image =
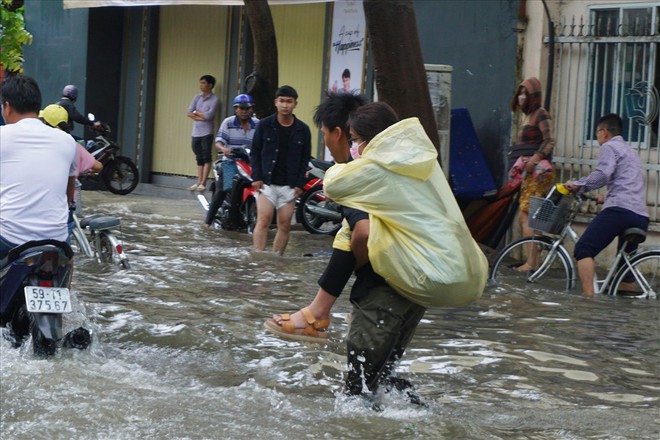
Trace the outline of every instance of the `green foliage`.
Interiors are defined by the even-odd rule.
[[[32,43],[32,36],[25,28],[23,6],[14,12],[9,12],[12,5],[12,0],[1,0],[0,9],[0,67],[4,67],[8,71],[22,72],[23,54],[23,46]]]

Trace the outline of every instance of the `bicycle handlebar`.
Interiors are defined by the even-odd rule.
[[[600,203],[598,199],[598,197],[596,197],[584,194],[580,194],[582,195],[576,195],[576,197],[580,200],[585,199],[590,201],[594,201],[598,203]]]

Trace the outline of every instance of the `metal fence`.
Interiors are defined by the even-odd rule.
[[[624,121],[623,136],[639,154],[643,165],[651,221],[660,222],[660,145],[658,107],[660,103],[657,90],[660,85],[660,68],[658,16],[659,7],[650,7],[644,10],[624,11],[618,8],[592,12],[589,19],[574,17],[557,25],[554,41],[556,63],[554,73],[555,88],[552,99],[556,144],[553,156],[558,169],[558,181],[577,178],[591,172],[597,162],[599,146],[596,140],[595,125],[599,117],[608,113],[618,113]]]

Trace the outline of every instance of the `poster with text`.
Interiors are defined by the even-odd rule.
[[[366,40],[365,29],[365,21],[362,0],[350,1],[334,1],[334,7],[332,25],[332,38],[330,48],[330,57],[328,81],[327,87],[329,91],[339,92],[344,91],[358,93],[363,93],[363,80],[365,45]]]
[[[364,63],[366,36],[365,29],[366,28],[362,1],[341,0],[334,2],[327,90],[333,92],[364,93]],[[324,160],[333,160],[329,150],[324,147]]]

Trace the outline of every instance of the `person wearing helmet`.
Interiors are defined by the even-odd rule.
[[[63,89],[61,98],[57,103],[57,105],[61,106],[67,111],[68,115],[67,125],[65,131],[70,134],[74,128],[74,121],[78,123],[96,128],[100,127],[100,122],[91,120],[87,117],[79,113],[75,105],[75,103],[78,97],[78,88],[74,85],[66,85]],[[79,139],[75,135],[74,139]]]
[[[46,124],[54,128],[58,128],[66,132],[67,130],[68,117],[68,113],[65,108],[59,105],[55,104],[51,104],[39,112],[39,119]]]
[[[49,239],[65,241],[67,236],[67,220],[69,203],[73,198],[77,170],[76,153],[76,142],[67,134],[44,125],[38,118],[41,105],[41,92],[34,78],[18,75],[5,80],[0,87],[0,100],[2,104],[2,115],[8,125],[0,126],[0,258],[6,256],[10,249],[29,241]]]
[[[51,104],[39,112],[39,119],[46,124],[54,128],[58,128],[61,130],[66,132],[66,128],[68,119],[68,114],[65,108],[56,104]],[[81,145],[78,143],[78,176],[82,174],[90,172],[96,174],[100,172],[103,168],[103,164],[95,159],[94,156]],[[76,187],[79,188],[78,181]]]
[[[232,156],[232,149],[236,147],[245,149],[248,154],[251,146],[258,119],[253,117],[254,103],[252,97],[246,94],[240,94],[233,99],[234,115],[227,118],[223,121],[216,135],[216,146],[218,153],[222,155],[222,162],[219,180],[206,217],[205,226],[210,227],[217,212],[231,188],[233,178],[237,172],[237,167]]]
[[[96,160],[93,155],[86,150],[80,143],[77,143],[77,165],[78,175],[76,176],[75,185],[74,198],[75,204],[70,207],[68,223],[68,232],[67,243],[71,245],[71,235],[75,225],[73,217],[73,209],[77,212],[81,212],[82,206],[80,195],[80,189],[82,185],[78,179],[81,174],[88,173],[98,174],[103,168],[102,163]],[[43,123],[66,132],[68,117],[67,111],[62,106],[55,104],[51,104],[39,112],[39,118]]]

